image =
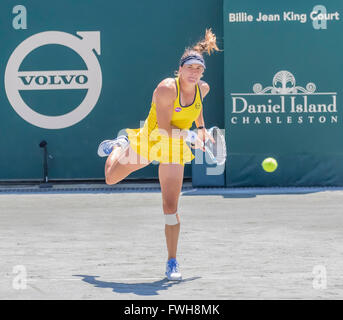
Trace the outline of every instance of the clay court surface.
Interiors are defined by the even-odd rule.
[[[269,191],[261,189],[228,190],[220,189],[202,190],[189,187],[184,189],[179,201],[179,210],[182,221],[178,257],[183,277],[182,282],[170,282],[165,279],[166,248],[164,234],[164,220],[161,207],[161,192],[155,190],[142,192],[138,190],[105,192],[60,192],[16,193],[6,192],[0,193],[0,299],[175,299],[343,299],[343,191],[338,189],[327,190],[307,189]],[[26,288],[18,288],[18,277],[23,276],[26,271]]]

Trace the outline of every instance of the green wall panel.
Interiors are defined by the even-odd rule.
[[[198,41],[204,34],[205,28],[212,27],[218,38],[219,46],[223,49],[223,22],[222,18],[223,2],[210,0],[164,1],[155,0],[118,2],[101,0],[93,1],[76,0],[72,1],[61,0],[57,2],[31,0],[19,2],[27,9],[27,29],[15,29],[12,24],[18,13],[11,12],[16,4],[8,0],[2,0],[0,6],[0,37],[1,41],[0,60],[0,72],[2,80],[0,84],[0,113],[1,129],[0,180],[33,180],[42,178],[42,150],[38,146],[39,142],[45,139],[48,143],[48,150],[53,158],[49,160],[49,179],[103,179],[105,159],[97,157],[97,145],[104,139],[115,137],[122,128],[138,128],[148,114],[153,91],[157,84],[166,77],[173,76],[184,48]],[[77,38],[71,42],[86,44],[85,38],[77,35],[77,32],[99,31],[100,44],[93,38],[88,39],[87,55],[92,55],[98,62],[101,72],[101,89],[93,109],[80,121],[67,127],[58,129],[45,128],[32,124],[15,111],[5,90],[5,72],[11,56],[18,46],[32,36],[51,31],[59,31]],[[72,90],[67,84],[61,89],[47,85],[27,90],[18,90],[22,101],[36,113],[51,117],[64,115],[76,109],[86,98],[90,87],[94,85],[95,77],[94,73],[76,51],[68,46],[53,42],[51,36],[46,33],[46,42],[29,52],[19,64],[18,76],[41,75],[47,71],[68,72],[65,80],[69,80],[73,70],[77,70],[76,75],[87,74],[89,81]],[[204,113],[207,126],[217,125],[224,127],[223,58],[222,52],[206,58],[208,67],[204,77],[211,87],[211,91],[204,104]],[[133,174],[129,178],[157,178],[157,165],[151,165]],[[185,177],[191,177],[191,166],[186,164]],[[99,44],[100,54],[95,51]],[[38,80],[44,82],[44,77]]]
[[[338,0],[322,1],[320,3],[332,19],[326,21],[326,28],[318,29],[311,17],[317,16],[319,12],[315,7],[319,2],[310,0],[304,1],[289,0],[276,3],[268,0],[254,1],[224,0],[224,39],[225,43],[224,64],[225,125],[229,147],[226,175],[227,186],[304,186],[343,185],[343,119],[342,106],[343,42],[342,38],[343,22],[340,14],[343,10],[343,2]],[[270,156],[275,157],[279,163],[278,169],[272,174],[264,172],[260,166],[263,159]],[[261,14],[269,15],[269,21],[258,21]],[[247,16],[252,16],[252,21],[243,21]]]

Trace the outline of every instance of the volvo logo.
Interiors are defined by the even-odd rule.
[[[77,32],[78,37],[68,33],[57,31],[48,31],[33,35],[25,40],[15,49],[10,57],[6,67],[5,76],[5,88],[8,99],[11,105],[18,115],[31,124],[46,129],[60,129],[69,127],[79,122],[87,116],[95,106],[99,98],[102,86],[102,72],[98,61],[93,49],[100,55],[100,32],[96,31],[88,32]],[[38,113],[31,108],[22,98],[20,94],[20,90],[51,90],[68,89],[72,90],[83,89],[87,89],[86,95],[80,105],[70,112],[63,115],[55,116],[49,116]],[[52,44],[56,44],[67,47],[75,51],[82,59],[88,68],[84,70],[64,70],[28,71],[19,71],[21,65],[26,56],[34,50],[43,46]]]

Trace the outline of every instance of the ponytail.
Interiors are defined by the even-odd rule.
[[[216,43],[216,37],[214,33],[212,32],[211,27],[210,29],[206,29],[206,31],[204,39],[200,41],[195,45],[194,45],[192,49],[202,55],[205,51],[209,56],[214,51],[220,51]]]

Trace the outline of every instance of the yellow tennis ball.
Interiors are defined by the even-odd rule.
[[[276,170],[278,165],[276,160],[274,158],[268,157],[270,158],[266,158],[262,163],[262,166],[265,171],[268,172],[272,172]]]

